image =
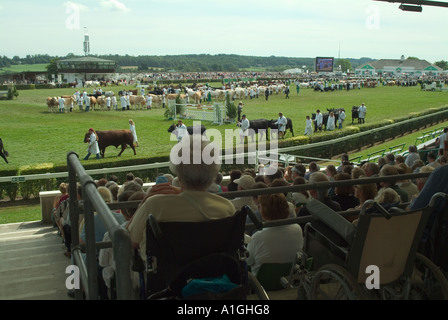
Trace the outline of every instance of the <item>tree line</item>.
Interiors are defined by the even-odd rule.
[[[314,71],[315,58],[280,57],[276,56],[263,57],[259,56],[248,56],[232,54],[204,54],[170,55],[159,56],[153,55],[141,55],[139,56],[110,54],[108,55],[91,55],[95,57],[115,61],[119,67],[133,67],[139,71],[144,72],[148,71],[153,72],[161,71],[192,72],[199,72],[222,71],[227,72],[250,71],[266,71],[271,72],[282,71],[292,68],[299,68],[311,71]],[[46,54],[28,55],[22,58],[17,56],[10,58],[4,56],[0,57],[0,68],[23,64],[32,64],[53,63],[60,59],[80,57],[70,53],[64,57],[52,56]],[[341,67],[341,71],[351,70],[367,62],[376,59],[365,57],[357,59],[352,58],[340,59],[335,58],[335,68]],[[443,60],[433,63],[445,70],[448,70],[448,62]]]

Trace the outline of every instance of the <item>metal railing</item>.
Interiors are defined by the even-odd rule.
[[[95,240],[95,233],[94,212],[96,212],[100,218],[111,238],[111,243],[113,250],[116,274],[117,299],[124,300],[131,299],[131,270],[130,264],[132,253],[131,243],[129,232],[120,225],[115,218],[110,209],[99,193],[96,185],[92,178],[87,174],[79,160],[78,155],[73,152],[67,154],[67,159],[69,178],[69,185],[76,186],[78,176],[82,189],[82,202],[77,200],[77,188],[69,188],[69,204],[72,238],[71,249],[75,265],[79,268],[82,287],[87,299],[92,300],[98,299],[97,251],[99,248]],[[79,239],[79,215],[83,210],[85,225],[85,259]],[[75,290],[75,297],[82,300],[82,292],[79,290]]]

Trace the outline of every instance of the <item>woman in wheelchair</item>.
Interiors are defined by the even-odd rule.
[[[262,264],[267,263],[284,263],[293,262],[297,252],[302,250],[303,246],[303,238],[302,229],[298,223],[265,228],[254,233],[251,238],[247,246],[249,254],[247,262],[251,269],[252,274],[256,276],[258,271]],[[284,194],[259,195],[260,209],[261,215],[264,221],[270,221],[274,220],[285,219],[289,217],[289,207]]]
[[[160,222],[169,221],[187,221],[191,222],[218,219],[233,216],[236,210],[231,201],[213,193],[206,191],[215,180],[220,168],[217,154],[213,154],[216,149],[213,142],[203,140],[201,135],[191,135],[188,139],[184,138],[172,148],[170,156],[170,169],[178,178],[180,189],[165,183],[153,187],[150,194],[143,200],[133,217],[128,228],[134,248],[139,248],[142,259],[146,262],[146,223],[150,213]],[[211,159],[203,159],[209,157]]]

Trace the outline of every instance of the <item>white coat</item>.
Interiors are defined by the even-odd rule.
[[[95,133],[92,132],[90,136],[89,144],[88,149],[87,151],[92,154],[97,154],[100,152],[97,139]]]

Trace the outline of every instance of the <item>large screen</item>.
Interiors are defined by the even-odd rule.
[[[318,72],[333,72],[334,58],[332,57],[316,57],[316,64],[315,71]]]

